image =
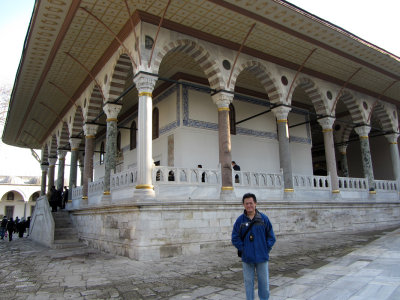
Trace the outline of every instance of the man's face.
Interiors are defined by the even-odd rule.
[[[245,211],[246,209],[247,214],[252,214],[254,213],[256,208],[256,204],[253,199],[252,197],[248,198],[245,198],[243,203],[244,207]]]

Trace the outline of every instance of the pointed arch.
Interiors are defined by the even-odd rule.
[[[62,127],[58,132],[58,148],[62,148],[66,147],[69,143],[69,136],[70,136],[68,127],[66,122],[63,122]]]
[[[41,150],[42,150],[41,153],[41,163],[43,164],[48,162],[48,147],[47,143],[46,143]]]
[[[153,67],[155,73],[158,73],[159,68],[164,57],[171,51],[177,52],[181,52],[186,54],[195,60],[203,71],[208,79],[211,88],[219,90],[225,88],[224,80],[223,79],[221,70],[216,61],[205,48],[200,45],[195,41],[188,39],[184,39],[180,40],[172,41],[162,47],[161,47],[154,60]]]
[[[109,99],[106,101],[113,101],[121,95],[124,90],[125,86],[130,74],[132,73],[132,64],[130,59],[127,54],[122,54],[119,58],[115,66],[112,76],[109,88]]]
[[[103,100],[102,94],[97,85],[95,85],[92,92],[87,105],[88,105],[87,112],[85,117],[86,117],[85,121],[88,122],[93,122],[97,116],[101,113],[102,110]]]
[[[341,142],[348,142],[350,138],[351,132],[353,131],[354,127],[349,125],[346,125],[343,130],[342,133],[341,138]]]
[[[289,96],[290,102],[292,102],[293,93],[297,87],[301,88],[308,96],[310,99],[317,114],[322,115],[330,115],[329,110],[329,105],[325,102],[326,100],[316,83],[311,79],[307,77],[299,77],[295,82],[291,93]]]
[[[349,91],[345,91],[339,99],[340,100],[345,104],[350,114],[352,119],[355,124],[360,124],[367,123],[365,119],[361,110],[361,108],[356,99]]]
[[[259,81],[264,88],[268,96],[268,100],[272,103],[279,103],[281,98],[282,93],[279,89],[275,79],[265,65],[257,61],[251,60],[237,66],[233,73],[229,87],[230,85],[233,89],[235,86],[238,78],[241,72],[245,71],[245,70],[250,72],[255,75],[255,76]]]
[[[71,128],[70,132],[71,132],[70,136],[73,137],[75,137],[79,135],[83,129],[83,126],[84,122],[82,108],[79,106],[78,106],[75,112],[71,122]]]
[[[48,153],[48,157],[57,157],[57,141],[56,134],[53,134],[50,141],[49,142]]]
[[[383,131],[388,132],[396,132],[398,127],[398,125],[394,122],[390,115],[390,114],[385,105],[381,102],[377,102],[377,104],[372,108],[371,115],[376,117]]]

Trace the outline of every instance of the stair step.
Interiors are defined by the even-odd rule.
[[[60,244],[73,243],[79,242],[79,239],[77,238],[63,238],[59,239],[55,238],[54,241],[54,243]]]
[[[73,242],[69,243],[54,243],[52,246],[53,249],[57,249],[74,248],[80,248],[85,247],[87,246],[82,243],[78,242]]]

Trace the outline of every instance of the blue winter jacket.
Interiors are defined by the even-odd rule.
[[[264,262],[269,260],[269,253],[276,240],[271,223],[266,215],[256,210],[256,214],[252,220],[248,218],[245,212],[240,216],[237,219],[233,227],[232,236],[232,244],[240,251],[242,251],[242,261],[248,263],[257,263]],[[249,226],[251,222],[255,222],[254,224],[242,241],[241,236],[245,233],[247,226]],[[253,241],[249,241],[252,234]]]

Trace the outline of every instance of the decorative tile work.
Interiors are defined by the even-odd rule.
[[[245,128],[237,127],[236,130],[237,135],[246,135],[250,136],[263,137],[276,140],[278,139],[278,137],[276,133],[272,132],[261,131],[253,130]]]
[[[190,86],[182,85],[183,101],[183,125],[189,127],[193,127],[203,129],[213,130],[218,131],[218,124],[214,123],[195,120],[189,119],[189,103],[188,90],[190,89],[205,93],[206,93],[203,89]],[[240,127],[237,127],[236,130],[237,135],[243,135],[260,137],[277,140],[278,137],[276,132],[271,132],[254,130]],[[268,102],[251,98],[247,98],[239,95],[233,99],[266,107],[271,106]],[[307,124],[307,134],[308,138],[296,137],[290,137],[290,142],[295,142],[300,143],[311,144],[310,131],[309,124]]]
[[[290,136],[289,139],[290,143],[298,143],[307,144],[311,144],[311,138],[307,138],[292,136]]]

